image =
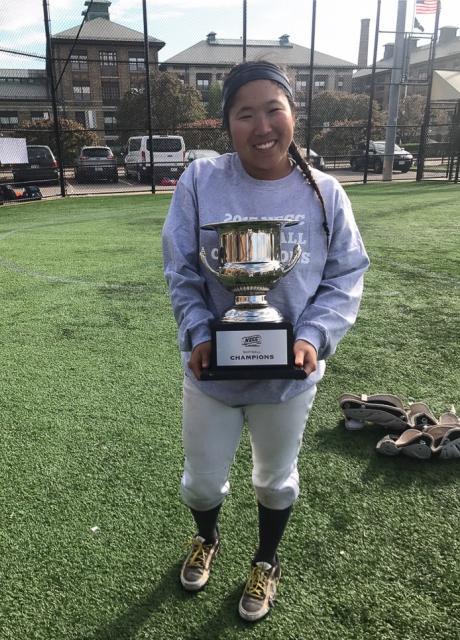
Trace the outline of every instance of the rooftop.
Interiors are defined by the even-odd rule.
[[[84,22],[78,41],[92,41],[97,40],[102,41],[130,42],[143,43],[144,39],[143,33],[124,26],[102,17],[98,17]],[[53,40],[74,40],[81,26],[79,25],[58,33],[52,35]],[[149,42],[155,45],[158,50],[162,48],[166,43],[149,35]]]
[[[199,64],[211,66],[216,65],[233,65],[242,61],[242,53],[243,43],[242,39],[218,39],[215,32],[210,32],[206,39],[195,44],[163,62],[163,64]],[[264,59],[279,64],[291,66],[307,66],[310,62],[310,49],[289,41],[289,36],[285,34],[274,40],[247,40],[247,61]],[[314,56],[315,66],[340,67],[355,67],[354,63],[315,51]]]

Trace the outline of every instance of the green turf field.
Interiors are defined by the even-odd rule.
[[[182,592],[177,579],[184,543],[193,532],[192,521],[177,495],[182,463],[180,432],[181,375],[174,325],[162,272],[160,234],[170,197],[146,196],[69,199],[0,207],[0,436],[0,640],[209,640],[243,638],[286,640],[453,640],[460,628],[460,460],[427,462],[378,456],[373,448],[384,432],[373,426],[356,433],[345,432],[336,400],[342,392],[399,394],[404,401],[427,400],[436,415],[455,404],[460,413],[459,380],[460,192],[458,186],[441,183],[357,185],[348,189],[372,261],[359,320],[331,360],[313,410],[300,461],[302,492],[281,548],[283,575],[277,604],[270,617],[253,627],[239,620],[236,607],[256,542],[256,510],[250,482],[250,449],[245,435],[232,474],[233,493],[221,513],[222,549],[206,591],[195,596]]]

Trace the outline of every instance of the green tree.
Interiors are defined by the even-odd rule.
[[[62,160],[64,164],[72,164],[82,146],[100,144],[98,137],[93,131],[89,131],[76,121],[64,118],[59,118],[59,123],[61,135]],[[26,138],[27,144],[48,145],[56,156],[57,152],[54,130],[54,121],[50,120],[41,120],[37,121],[27,121],[22,124],[20,129],[15,130],[15,136]]]
[[[416,94],[404,97],[400,100],[398,116],[398,121],[399,137],[402,145],[412,142],[419,142],[421,127],[423,122],[426,103],[426,96]],[[431,109],[430,125],[433,132],[429,136],[430,138],[441,139],[448,133],[448,117],[446,109]]]
[[[210,86],[208,96],[208,105],[207,110],[209,118],[220,118],[222,113],[222,89],[219,83],[212,83]]]
[[[312,111],[311,122],[313,127],[322,127],[324,123],[332,124],[338,121],[367,121],[369,105],[369,96],[366,94],[356,94],[339,91],[324,91],[314,95],[312,101]],[[374,112],[380,110],[379,106],[374,104]]]
[[[316,134],[312,140],[312,146],[315,151],[325,156],[348,157],[351,150],[360,142],[366,139],[367,129],[367,120],[345,120],[334,122],[331,128],[326,129]],[[372,137],[375,139],[382,139],[385,135],[385,115],[379,111],[373,116],[372,131]]]
[[[150,76],[152,112],[152,124],[155,132],[175,132],[181,124],[202,119],[207,115],[199,93],[195,88],[184,85],[175,73],[155,70]],[[147,115],[147,102],[145,92],[130,91],[121,99],[116,115],[117,121],[120,131],[120,141],[124,144],[130,136],[138,134],[145,134],[148,128]]]

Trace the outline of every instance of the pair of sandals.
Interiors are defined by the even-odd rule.
[[[401,453],[410,457],[424,460],[435,456],[445,459],[460,458],[460,420],[453,409],[443,414],[437,420],[426,403],[420,402],[412,403],[407,410],[398,396],[387,394],[364,395],[344,394],[339,399],[340,407],[345,417],[345,428],[350,431],[362,429],[367,422],[373,423],[398,432],[386,435],[377,443],[376,450],[383,455],[395,456]]]

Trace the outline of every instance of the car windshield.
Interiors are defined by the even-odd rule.
[[[153,150],[156,152],[176,152],[181,150],[182,146],[180,138],[153,138]],[[147,149],[150,150],[150,138],[147,141]]]
[[[384,153],[385,149],[385,142],[375,142],[374,145],[377,152]],[[399,146],[395,144],[394,147],[394,151],[400,151],[402,150]]]
[[[101,147],[103,148],[93,147],[95,148],[86,148],[82,150],[82,155],[87,157],[94,158],[98,157],[101,158],[105,158],[112,154],[111,153],[109,149],[105,148]]]
[[[52,160],[52,156],[50,150],[45,147],[40,147],[28,147],[27,149],[29,162],[32,162],[40,160]]]

